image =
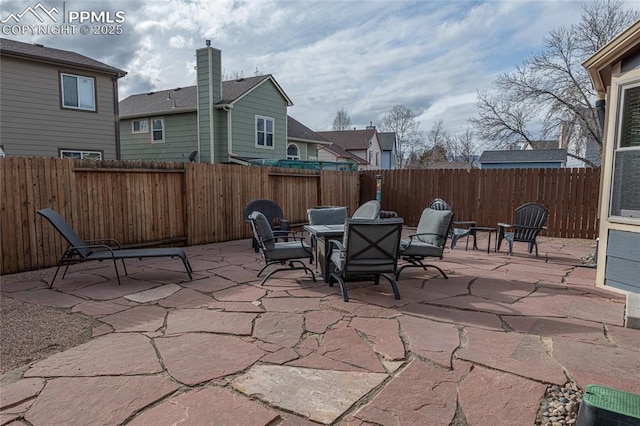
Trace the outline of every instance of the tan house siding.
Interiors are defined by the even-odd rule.
[[[59,149],[91,151],[102,151],[104,159],[117,159],[114,87],[113,76],[85,71],[77,71],[72,68],[3,56],[1,61],[0,84],[0,110],[2,114],[2,125],[0,129],[0,138],[6,154],[12,156],[59,156]],[[61,72],[95,78],[96,104],[97,112],[79,111],[61,108],[59,76]]]

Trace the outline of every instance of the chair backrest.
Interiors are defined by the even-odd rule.
[[[537,235],[543,227],[548,217],[549,212],[542,204],[531,202],[520,206],[515,211],[515,220],[514,224],[518,226],[514,228],[514,239],[518,240],[531,241],[535,239]]]
[[[431,203],[429,207],[430,208],[434,210],[441,210],[439,211],[446,210],[452,210],[449,204],[445,201],[439,198],[435,198]]]
[[[254,211],[249,214],[249,218],[255,238],[258,243],[261,250],[273,250],[275,247],[275,238],[271,227],[265,215],[258,211]]]
[[[73,229],[64,219],[60,214],[50,208],[46,208],[38,211],[37,213],[47,219],[68,243],[71,247],[82,247],[87,245],[86,243]],[[91,254],[91,250],[87,248],[80,248],[76,250],[80,256],[85,257]]]
[[[447,210],[452,211],[451,206],[445,201],[439,198],[435,198],[431,203],[429,207],[430,208],[434,210],[442,211],[446,211]],[[454,230],[453,223],[450,224],[448,231],[450,236],[454,236]]]
[[[354,219],[378,219],[380,214],[381,206],[379,201],[375,200],[370,200],[361,205],[354,213],[352,217]]]
[[[321,208],[313,208],[307,210],[307,214],[310,225],[325,225],[344,224],[347,217],[347,207],[323,207]]]
[[[427,234],[416,237],[418,240],[432,245],[444,249],[451,225],[453,217],[453,214],[451,210],[436,210],[429,207],[424,209],[421,215],[416,232],[416,234]]]
[[[257,211],[262,213],[266,218],[266,219],[273,230],[274,224],[274,220],[278,219],[279,222],[283,220],[284,216],[282,208],[278,204],[271,200],[263,199],[258,199],[250,201],[245,207],[244,210],[245,223],[250,221],[249,216],[253,211]]]
[[[378,220],[347,219],[345,225],[345,233],[343,241],[345,249],[345,259],[344,272],[357,271],[362,272],[363,267],[379,273],[391,272],[396,273],[398,254],[403,223],[403,219],[390,219],[382,221]]]

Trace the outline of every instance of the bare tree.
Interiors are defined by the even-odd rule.
[[[450,144],[450,137],[444,126],[444,119],[440,119],[435,121],[428,135],[429,147],[422,159],[427,163],[447,162],[449,156],[448,147]]]
[[[396,167],[399,168],[406,166],[411,154],[415,152],[417,146],[422,143],[421,139],[422,135],[419,129],[419,123],[416,119],[416,114],[412,109],[403,105],[394,105],[389,112],[384,115],[381,122],[381,129],[386,132],[394,132],[396,136],[397,146],[397,162]]]
[[[594,165],[591,161],[585,158],[585,145],[590,141],[595,141],[601,149],[603,137],[594,104],[595,96],[588,74],[581,64],[589,56],[640,17],[640,10],[625,10],[622,0],[597,0],[583,5],[579,23],[554,30],[545,38],[543,48],[528,58],[512,72],[500,75],[493,83],[493,91],[479,93],[477,103],[479,116],[471,120],[479,136],[500,148],[508,147],[516,142],[531,141],[561,134],[563,144],[568,150],[568,155]],[[541,119],[543,128],[537,130],[532,127]]]
[[[449,138],[448,152],[451,157],[452,161],[460,162],[464,162],[472,165],[479,146],[475,135],[469,126],[464,132],[454,135]]]
[[[350,117],[344,108],[340,108],[342,109],[338,110],[332,124],[332,130],[336,131],[339,130],[346,130],[350,129],[351,125],[351,121]]]

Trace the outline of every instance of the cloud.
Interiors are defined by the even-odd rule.
[[[121,36],[21,36],[12,38],[77,52],[127,71],[128,75],[118,82],[121,100],[130,94],[195,85],[195,49],[204,47],[206,39],[222,51],[223,68],[227,73],[240,72],[251,76],[255,69],[272,74],[294,103],[289,113],[314,130],[328,130],[338,109],[345,108],[358,128],[378,122],[393,105],[402,104],[415,110],[423,130],[431,129],[434,121],[442,119],[448,132],[457,132],[466,129],[466,119],[474,115],[475,92],[488,88],[498,74],[509,71],[542,46],[544,37],[553,29],[576,21],[580,3],[569,1],[523,1],[519,0],[474,2],[452,1],[333,1],[153,0],[125,1],[121,0],[83,1],[66,0],[65,7],[95,10],[125,11],[126,19]],[[24,2],[0,0],[1,12],[24,10]],[[42,1],[47,4],[63,5],[61,1]]]

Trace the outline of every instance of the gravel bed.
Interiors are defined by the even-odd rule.
[[[569,382],[562,386],[554,385],[549,386],[541,403],[537,418],[536,425],[545,426],[575,425],[579,407],[583,397],[583,391],[574,383]]]
[[[80,344],[90,339],[92,334],[92,320],[80,314],[71,313],[61,309],[27,303],[2,295],[0,299],[0,375],[38,360],[43,359],[52,354]],[[0,378],[2,383],[10,379]]]

